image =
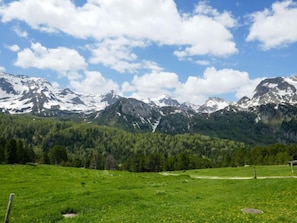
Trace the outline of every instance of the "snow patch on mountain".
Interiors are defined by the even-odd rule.
[[[20,113],[36,112],[39,113],[48,110],[58,110],[76,112],[82,112],[86,113],[101,110],[108,106],[112,100],[118,97],[112,92],[105,95],[87,95],[76,93],[68,89],[57,89],[50,83],[44,79],[22,75],[15,75],[4,73],[0,73],[0,109],[4,112],[13,113],[11,114]]]
[[[297,96],[296,92],[297,86],[297,76],[292,76],[290,77],[283,77],[269,78],[265,79],[259,83],[255,90],[252,98],[243,97],[237,104],[240,108],[245,109],[258,106],[272,103],[273,104],[287,104],[285,103],[293,104],[297,104]]]
[[[212,113],[219,110],[223,109],[230,105],[231,104],[227,102],[223,99],[218,97],[210,97],[203,105],[198,108],[198,111],[202,113]]]
[[[180,104],[177,100],[172,98],[170,95],[166,94],[163,95],[159,97],[154,98],[150,98],[144,99],[142,101],[152,106],[164,107],[168,106],[175,107],[179,107],[180,105]]]
[[[53,112],[57,114],[60,110],[70,113],[82,113],[87,114],[104,110],[104,109],[122,98],[113,91],[103,95],[81,94],[68,89],[58,89],[45,79],[33,77],[29,77],[24,75],[14,75],[0,72],[0,111],[13,114],[20,113],[48,113]],[[181,103],[167,94],[154,98],[149,98],[145,100],[130,100],[122,103],[128,103],[123,111],[136,116],[146,118],[142,121],[146,122],[152,114],[148,111],[157,110],[162,115],[182,113],[186,116],[190,116],[195,113],[212,113],[224,109],[228,109],[233,111],[242,110],[250,110],[258,106],[271,103],[276,104],[284,104],[288,103],[293,105],[297,105],[297,76],[291,76],[289,77],[284,77],[268,78],[261,81],[255,89],[254,94],[251,98],[244,97],[236,103],[227,102],[223,99],[218,97],[211,97],[202,105],[197,105],[185,102]],[[157,126],[158,122],[151,126]]]

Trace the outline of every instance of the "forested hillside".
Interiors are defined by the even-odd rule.
[[[238,166],[250,164],[283,164],[292,159],[297,158],[297,145],[293,144],[289,145],[274,144],[270,146],[262,146],[252,147],[246,144],[239,142],[196,134],[185,134],[169,135],[162,133],[151,133],[135,134],[114,128],[87,123],[83,123],[24,115],[20,116],[12,115],[0,114],[0,126],[1,130],[0,135],[0,162],[5,163],[19,163],[34,162],[100,169],[123,169],[131,171],[152,171],[175,170],[226,166]]]

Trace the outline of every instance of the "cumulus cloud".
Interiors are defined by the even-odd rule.
[[[253,80],[249,78],[249,74],[247,72],[231,69],[224,69],[218,70],[213,67],[207,67],[202,76],[190,76],[184,83],[180,82],[177,74],[163,71],[150,73],[140,76],[135,75],[131,83],[124,82],[121,88],[124,95],[130,93],[132,97],[142,99],[159,97],[162,94],[168,94],[179,100],[181,102],[190,102],[196,104],[203,104],[209,96],[218,96],[230,93],[236,94],[237,100],[244,96],[251,97],[256,86],[262,79],[257,79]]]
[[[115,0],[110,1],[102,0],[88,0],[82,7],[77,7],[72,1],[68,0],[61,1],[55,0],[40,1],[30,0],[20,0],[3,5],[0,10],[0,14],[3,23],[15,20],[25,21],[31,28],[47,32],[62,32],[77,38],[92,38],[99,41],[99,48],[106,47],[101,41],[106,39],[126,37],[130,40],[147,41],[163,45],[175,45],[180,47],[173,53],[179,57],[183,57],[199,55],[205,55],[226,56],[237,52],[230,29],[236,25],[236,21],[232,16],[230,12],[219,12],[209,6],[204,2],[200,3],[196,8],[193,13],[185,15],[178,12],[175,2],[172,0],[125,0],[127,1]],[[100,60],[100,55],[94,55],[96,61],[109,62]],[[132,44],[128,47],[140,47]],[[127,49],[130,57],[129,48]],[[131,65],[138,66],[136,63]]]
[[[237,51],[235,43],[234,43],[232,34],[228,28],[236,27],[236,21],[229,12],[225,12],[221,13],[211,7],[212,6],[207,5],[205,1],[202,1],[196,6],[194,16],[184,16],[182,19],[182,23],[181,30],[183,34],[181,37],[183,43],[190,45],[184,49],[175,51],[174,54],[179,57],[183,57],[199,55],[208,55],[225,56],[236,53]]]
[[[126,38],[119,38],[115,39],[106,39],[98,43],[93,46],[88,47],[92,53],[92,57],[90,59],[90,63],[95,64],[100,63],[117,71],[122,72],[127,72],[134,73],[136,70],[141,68],[141,63],[135,62],[137,59],[137,55],[132,52],[132,48],[139,47],[144,47],[145,45],[144,41],[136,40],[130,40]]]
[[[84,73],[85,75],[83,79],[78,80],[71,80],[70,82],[70,86],[76,90],[78,92],[92,94],[99,94],[97,95],[103,94],[112,90],[116,91],[114,92],[119,92],[119,88],[118,84],[109,79],[104,78],[102,74],[100,72],[94,71],[85,71]]]
[[[236,98],[239,99],[245,96],[249,97],[250,99],[254,94],[255,93],[254,91],[259,83],[266,78],[263,78],[265,77],[261,78],[251,79],[244,84],[245,85],[240,86],[236,92],[235,93]]]
[[[218,70],[213,67],[208,67],[204,72],[202,77],[195,76],[191,76],[183,83],[176,89],[175,93],[180,101],[187,101],[198,104],[202,104],[210,96],[217,96],[231,92],[236,93],[238,97],[242,97],[240,93],[237,93],[243,91],[242,86],[250,85],[251,81],[247,72],[230,69],[224,69]],[[255,90],[251,88],[246,88],[244,94],[250,94],[249,90]]]
[[[103,41],[99,42],[92,46],[89,45],[87,48],[91,51],[92,55],[89,62],[93,64],[102,64],[115,70],[121,73],[136,73],[139,69],[154,70],[163,70],[156,62],[152,61],[139,59],[137,55],[133,51],[134,48],[142,48],[146,47],[147,43],[145,41],[128,39],[123,37],[113,39],[104,39]]]
[[[131,83],[126,82],[122,85],[122,89],[123,93],[129,92],[133,91],[133,92],[132,96],[141,99],[152,98],[160,96],[160,94],[164,94],[172,92],[176,89],[179,85],[178,75],[174,73],[161,71],[154,71],[151,73],[149,73],[142,76],[135,75],[132,80]]]
[[[30,48],[26,48],[21,51],[17,52],[17,59],[14,65],[24,68],[30,68],[30,67],[42,69],[50,69],[55,71],[64,76],[66,75],[70,76],[75,75],[78,70],[84,69],[87,65],[84,59],[76,50],[70,49],[64,47],[52,48],[47,48],[37,42],[38,43],[32,43]]]
[[[13,45],[5,45],[6,48],[14,52],[16,52],[20,50],[19,46],[15,44]]]
[[[5,72],[6,69],[4,68],[6,67],[0,66],[0,72]]]
[[[287,46],[289,44],[297,42],[297,29],[293,27],[297,27],[297,3],[291,0],[287,0],[285,1],[275,2],[270,9],[266,9],[252,14],[250,17],[252,21],[252,24],[250,28],[249,33],[246,39],[248,41],[258,41],[261,43],[261,47],[265,50],[268,50],[272,48]]]

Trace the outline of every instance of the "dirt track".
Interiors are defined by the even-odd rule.
[[[217,176],[206,176],[192,175],[188,175],[192,178],[199,179],[203,179],[226,180],[247,180],[254,179],[254,177],[233,177],[223,176],[225,177]],[[281,179],[292,178],[296,178],[297,180],[297,176],[260,176],[256,178],[259,179]],[[162,172],[159,174],[166,176],[180,176],[180,174],[171,173],[167,172]]]

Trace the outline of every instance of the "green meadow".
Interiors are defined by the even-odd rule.
[[[69,168],[45,165],[0,165],[0,222],[4,218],[10,193],[15,193],[10,219],[10,223],[35,222],[50,223],[57,222],[62,223],[71,222],[75,223],[120,222],[211,222],[279,222],[297,222],[297,193],[296,184],[297,180],[292,173],[289,166],[260,166],[256,167],[257,179],[254,179],[254,167],[207,169],[160,173],[133,173],[121,171],[102,171],[77,168]],[[253,214],[242,212],[244,208],[258,209],[264,212],[260,214]],[[65,213],[76,214],[71,218],[64,218]],[[281,176],[284,178],[278,178],[274,176]]]

